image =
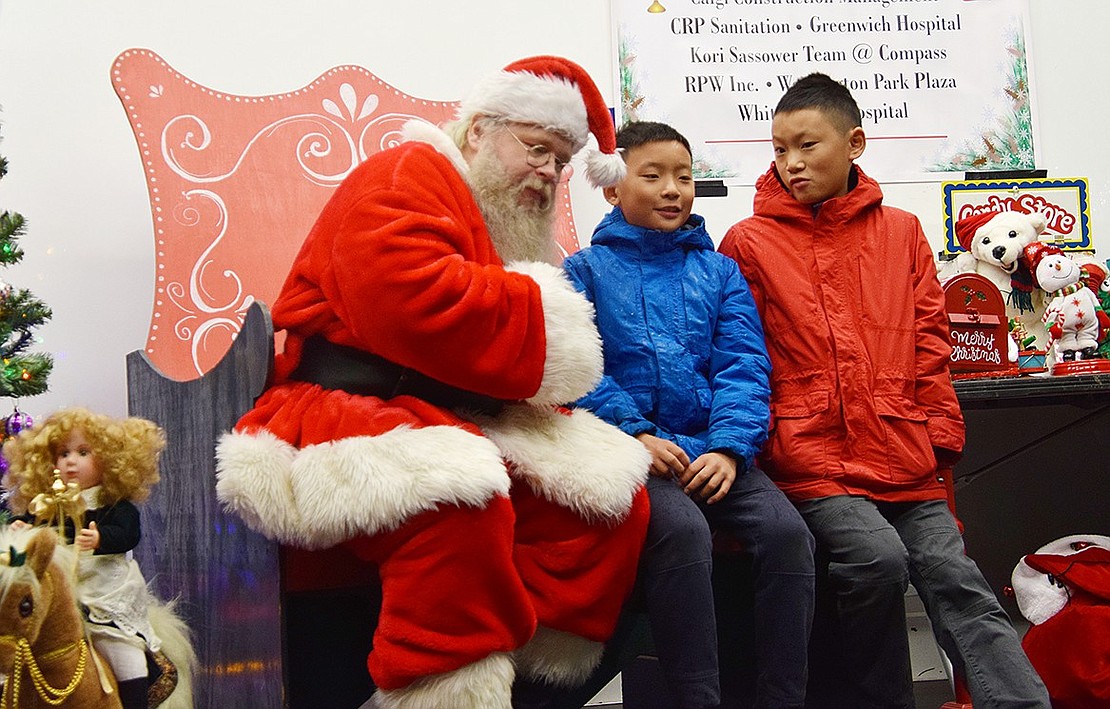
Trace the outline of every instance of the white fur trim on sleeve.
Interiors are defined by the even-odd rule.
[[[561,405],[578,399],[591,391],[600,380],[603,369],[602,345],[594,320],[594,308],[586,298],[576,291],[561,269],[550,264],[539,262],[513,262],[506,269],[528,275],[540,286],[546,333],[546,353],[543,376],[539,390],[528,402],[539,405]]]
[[[510,482],[500,453],[491,441],[454,427],[437,426],[417,429],[401,428],[376,436],[351,437],[298,450],[268,432],[224,434],[217,447],[217,496],[226,509],[239,515],[254,530],[279,542],[310,549],[328,547],[357,536],[375,534],[395,528],[407,519],[441,503],[482,507],[495,495],[507,496]]]
[[[281,541],[293,539],[299,533],[300,519],[291,484],[291,467],[298,450],[265,430],[254,435],[231,433],[221,436],[216,448],[216,494],[224,508],[240,516],[250,528],[268,537]]]
[[[484,432],[501,450],[506,460],[514,465],[513,474],[527,482],[535,493],[553,502],[573,510],[587,520],[622,520],[631,508],[632,499],[646,481],[651,458],[646,448],[637,440],[582,409],[573,410],[568,416],[554,409],[519,405],[508,406],[495,418],[483,418],[478,421]]]

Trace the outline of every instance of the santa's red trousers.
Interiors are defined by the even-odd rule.
[[[445,506],[412,517],[396,530],[346,542],[356,555],[379,566],[383,601],[367,665],[377,687],[388,690],[403,688],[421,677],[452,671],[497,652],[510,652],[528,642],[538,625],[603,643],[611,635],[623,604],[631,592],[649,513],[646,491],[639,490],[629,514],[620,522],[586,521],[573,512],[534,494],[525,483],[514,483],[510,498],[496,497],[484,508]]]

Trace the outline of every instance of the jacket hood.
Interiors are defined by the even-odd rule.
[[[811,222],[815,215],[813,208],[794,199],[780,178],[773,161],[768,170],[756,182],[756,194],[754,200],[754,213],[759,216],[781,219],[804,219]],[[840,197],[827,200],[820,204],[819,213],[826,218],[849,219],[863,211],[879,205],[882,201],[882,192],[878,183],[863,172],[857,164],[852,169],[857,183],[848,193]]]
[[[699,250],[714,250],[715,247],[705,228],[704,218],[696,214],[691,214],[686,223],[674,232],[668,232],[635,226],[628,223],[619,207],[614,207],[599,223],[592,235],[591,244],[631,248],[655,253],[670,251],[676,249]]]

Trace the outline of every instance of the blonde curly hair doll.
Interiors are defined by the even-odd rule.
[[[14,526],[42,521],[29,508],[37,495],[50,493],[57,474],[64,483],[79,486],[85,509],[83,519],[67,520],[65,534],[82,553],[78,557],[77,597],[87,610],[89,632],[97,652],[108,661],[119,683],[119,693],[124,709],[146,708],[149,683],[146,654],[158,652],[161,642],[152,629],[148,613],[150,599],[142,572],[129,554],[141,538],[140,514],[134,503],[145,500],[159,478],[158,461],[166,442],[163,430],[151,421],[134,417],[118,420],[80,407],[61,410],[4,443],[3,452],[10,468],[2,483],[10,492],[9,505],[15,516]]]
[[[80,431],[90,445],[100,472],[101,488],[97,506],[109,506],[123,499],[140,502],[148,498],[151,487],[159,480],[158,460],[166,442],[163,430],[150,420],[134,417],[119,420],[82,408],[63,409],[4,443],[3,453],[10,466],[3,483],[10,492],[9,505],[15,514],[24,514],[35,495],[50,490],[58,460],[58,453],[74,431]]]

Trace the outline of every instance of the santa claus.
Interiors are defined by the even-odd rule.
[[[591,307],[550,263],[555,186],[567,163],[593,135],[599,147],[587,158],[587,175],[596,186],[614,184],[623,173],[610,115],[597,88],[581,67],[560,57],[520,59],[479,84],[461,106],[457,120],[441,130],[420,121],[407,124],[404,143],[368,158],[337,189],[304,242],[272,310],[275,327],[288,333],[269,388],[218,447],[218,494],[222,502],[256,530],[286,545],[314,549],[343,544],[380,570],[383,603],[367,666],[378,688],[377,707],[509,708],[514,673],[555,685],[580,684],[595,667],[633,582],[648,512],[643,486],[650,458],[641,443],[583,411],[560,407],[589,392],[601,376],[602,356]]]

